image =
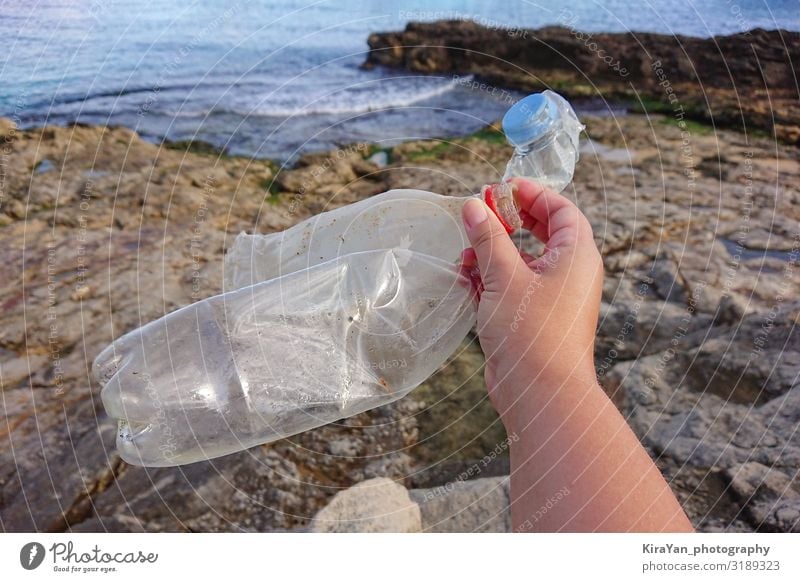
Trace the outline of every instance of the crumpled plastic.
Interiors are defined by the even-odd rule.
[[[101,396],[107,412],[120,421],[116,444],[123,459],[133,465],[170,466],[208,459],[279,439],[397,400],[425,380],[456,350],[475,322],[475,311],[468,282],[450,262],[406,249],[386,249],[353,253],[267,281],[248,286],[186,306],[119,338],[97,357],[94,370],[103,385]]]

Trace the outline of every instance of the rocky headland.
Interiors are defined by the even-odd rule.
[[[314,214],[394,188],[411,187],[460,196],[500,177],[510,152],[495,125],[463,138],[408,142],[386,150],[359,143],[330,153],[306,155],[290,170],[264,160],[231,157],[189,144],[152,145],[128,129],[75,126],[19,130],[9,121],[0,121],[0,235],[3,313],[0,341],[3,423],[0,427],[0,523],[5,531],[184,531],[349,530],[355,518],[374,531],[507,531],[507,438],[485,395],[480,347],[472,336],[450,362],[411,395],[391,405],[273,444],[186,467],[148,470],[124,464],[115,452],[115,426],[105,413],[90,368],[93,357],[115,337],[171,311],[221,291],[222,256],[239,231],[278,231]],[[791,106],[764,132],[723,129],[662,114],[585,117],[587,129],[574,182],[567,192],[590,218],[607,269],[596,355],[598,377],[669,480],[695,525],[702,531],[798,531],[800,527],[800,337],[796,328],[800,320],[800,154],[791,139],[800,117]],[[373,64],[486,75],[452,61],[451,31],[471,31],[471,24],[434,23],[371,38]],[[427,43],[437,29],[442,32],[424,60],[407,46]],[[550,73],[527,64],[518,79]],[[515,63],[507,33],[494,46],[508,45],[504,59]],[[397,520],[368,519],[386,506]],[[539,244],[524,235],[518,242],[534,253]],[[646,78],[650,65],[625,64]],[[503,86],[535,88],[508,77]],[[598,83],[605,77],[590,68],[585,75]],[[667,67],[674,53],[658,54]]]
[[[428,74],[469,75],[492,86],[532,92],[550,88],[570,98],[595,98],[613,102],[623,102],[643,112],[674,114],[682,112],[687,118],[722,127],[730,127],[747,132],[766,132],[785,142],[797,144],[800,139],[800,100],[797,68],[800,61],[800,33],[781,30],[769,31],[758,29],[734,35],[713,37],[709,39],[648,33],[586,33],[571,27],[575,17],[565,9],[559,16],[562,26],[530,30],[481,25],[468,20],[456,20],[408,24],[404,31],[372,34],[369,38],[370,53],[364,65],[397,68]]]

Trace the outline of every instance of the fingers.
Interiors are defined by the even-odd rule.
[[[461,256],[461,268],[468,271],[478,266],[477,260],[477,256],[474,250],[470,247],[463,250]]]
[[[524,262],[530,266],[530,264],[537,260],[537,258],[530,254],[525,252],[520,252],[520,256],[521,256]]]
[[[592,240],[590,224],[581,211],[567,198],[531,181],[519,178],[512,178],[511,182],[516,185],[515,197],[519,206],[523,226],[546,245],[547,250],[569,247]]]
[[[471,199],[466,202],[462,210],[462,216],[468,238],[475,254],[483,283],[487,289],[493,289],[495,285],[503,285],[509,280],[515,269],[522,267],[521,259],[518,251],[505,229],[497,218],[480,199]]]
[[[471,247],[463,250],[461,256],[459,268],[460,273],[464,278],[464,285],[470,288],[476,300],[479,301],[484,290],[483,283],[481,279],[480,272],[475,251]]]

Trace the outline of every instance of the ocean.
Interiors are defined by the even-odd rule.
[[[370,32],[401,30],[409,20],[470,19],[489,25],[530,28],[559,23],[565,8],[574,16],[574,27],[588,31],[646,31],[702,36],[733,33],[756,27],[800,30],[798,0],[675,0],[665,4],[647,0],[571,1],[449,1],[327,0],[314,2],[278,0],[131,1],[76,0],[12,1],[0,2],[0,37],[5,40],[0,74],[0,116],[10,117],[24,127],[75,122],[128,126],[152,141],[199,139],[236,154],[290,161],[302,153],[359,141],[390,144],[409,139],[468,134],[502,116],[516,95],[491,95],[471,90],[451,76],[428,76],[359,68],[366,54]]]

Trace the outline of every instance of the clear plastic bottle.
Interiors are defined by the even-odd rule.
[[[469,283],[449,262],[408,250],[392,249],[352,253],[294,273],[194,303],[121,337],[96,357],[95,374],[104,386],[101,396],[108,415],[120,420],[116,444],[123,459],[134,465],[171,466],[209,459],[289,436],[396,400],[424,381],[455,351],[476,321]]]
[[[542,93],[532,94],[516,103],[504,116],[502,124],[504,133],[508,142],[515,147],[515,152],[507,165],[504,180],[516,176],[524,177],[537,182],[557,192],[561,192],[571,181],[579,155],[579,136],[584,127],[580,122],[570,104],[558,94],[548,90]]]
[[[225,293],[184,307],[125,335],[106,348],[95,360],[95,374],[103,387],[101,395],[107,413],[120,421],[117,442],[123,460],[139,466],[173,466],[212,458],[289,436],[397,400],[424,381],[455,351],[475,323],[475,309],[470,284],[456,263],[468,240],[461,221],[461,208],[469,197],[449,197],[419,190],[395,190],[313,217],[279,234],[239,235],[225,259]],[[577,157],[577,135],[582,128],[566,101],[547,91],[542,98],[521,100],[504,119],[504,128],[517,149],[505,175],[535,178],[560,190],[570,180]],[[505,182],[484,187],[479,194],[511,233],[521,225],[512,185]],[[532,112],[535,123],[523,115]]]

